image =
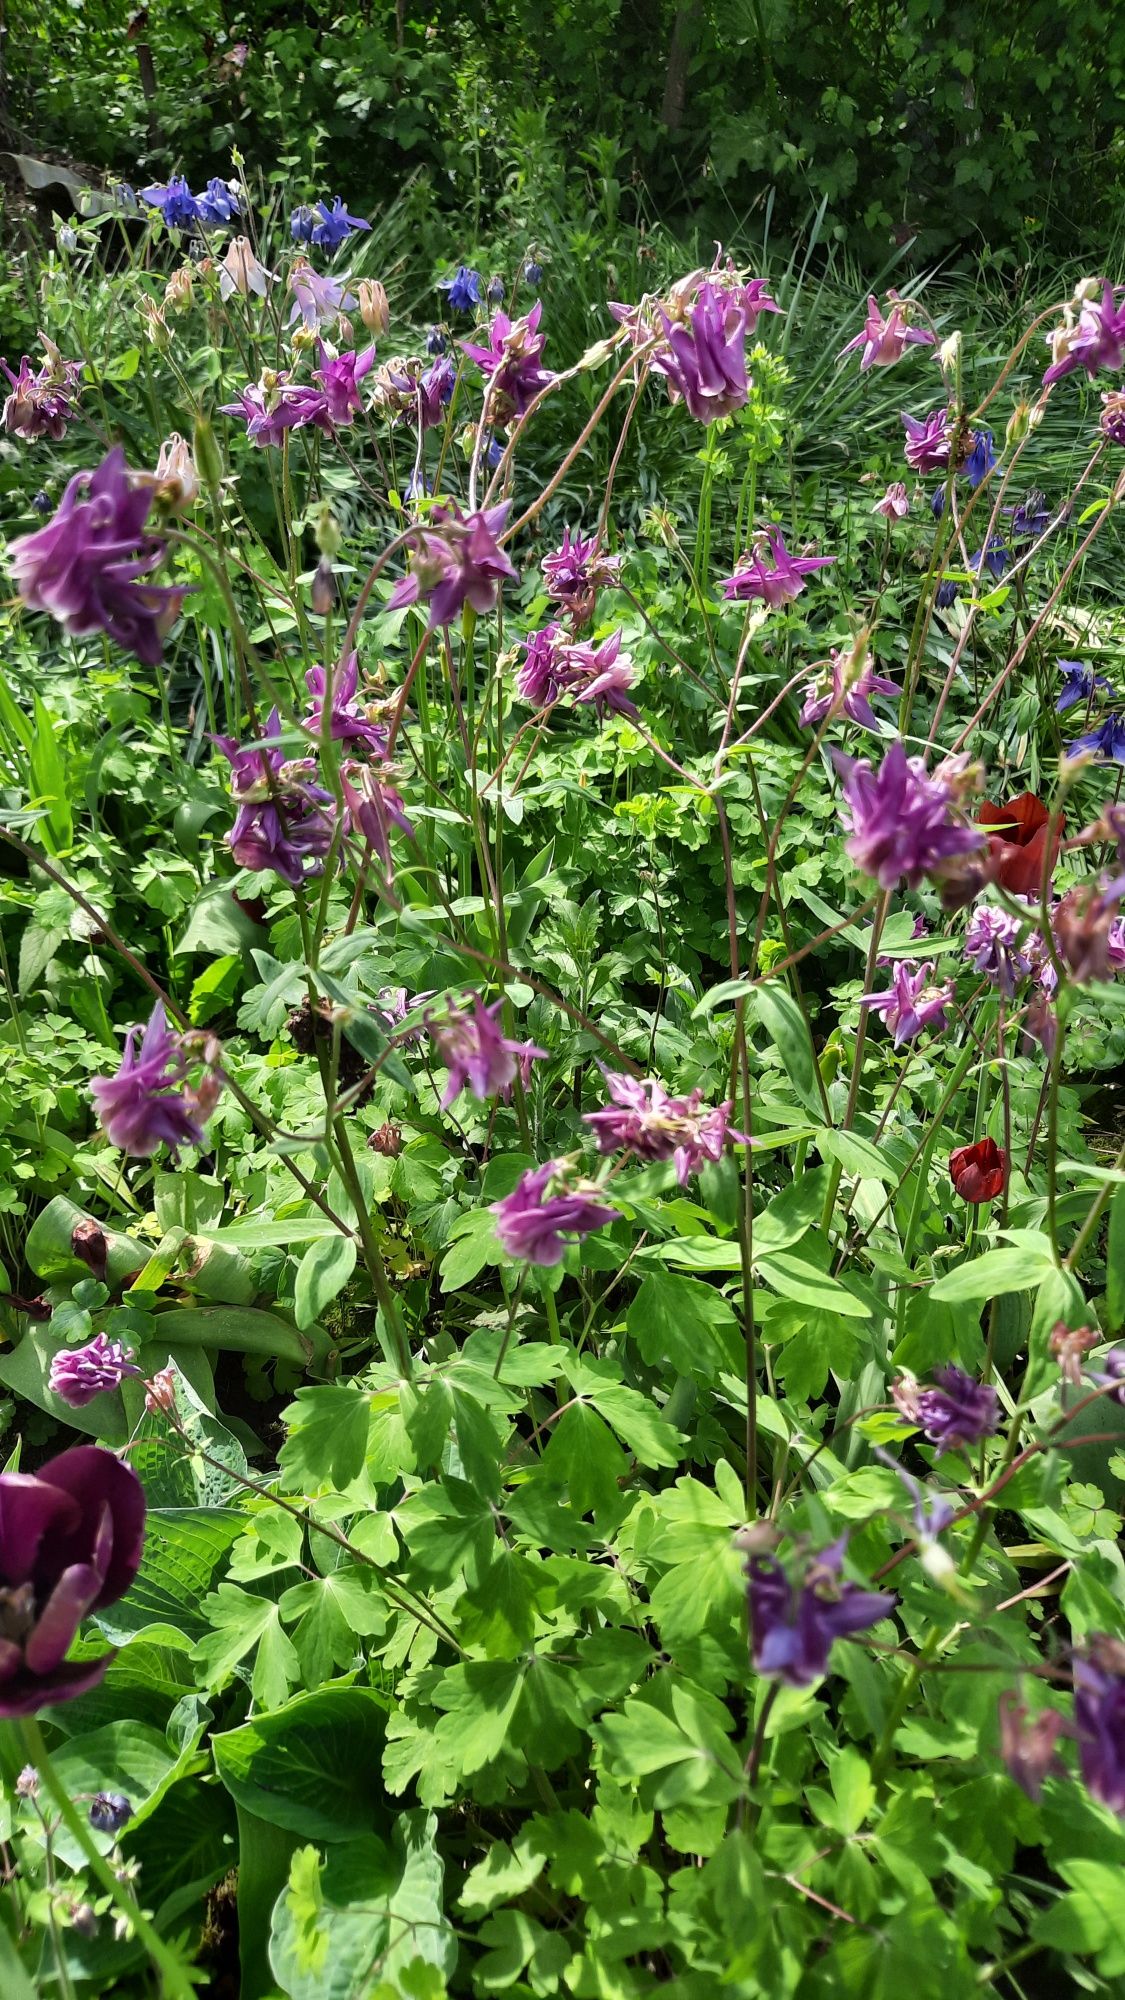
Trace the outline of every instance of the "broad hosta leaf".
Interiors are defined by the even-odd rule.
[[[274,1908],[269,1959],[281,1991],[291,2000],[362,2000],[373,1992],[372,1975],[376,1966],[382,1982],[379,1991],[409,1999],[433,1989],[418,1986],[412,1976],[415,1967],[434,1968],[443,1982],[457,1960],[457,1941],[443,1907],[443,1864],[436,1848],[437,1821],[435,1816],[416,1809],[399,1815],[390,1842],[369,1836],[329,1851],[323,1860],[313,1846],[294,1853],[288,1885]]]
[[[152,1510],[148,1513],[144,1556],[137,1578],[121,1601],[94,1614],[98,1627],[113,1644],[125,1644],[133,1635],[156,1628],[193,1643],[208,1633],[211,1627],[200,1606],[236,1537],[243,1531],[245,1516],[231,1509]]]
[[[385,1817],[386,1806],[380,1768],[386,1717],[375,1697],[356,1689],[328,1688],[298,1697],[281,1708],[212,1739],[218,1773],[237,1804],[275,1826],[316,1839],[347,1840],[369,1831]]]

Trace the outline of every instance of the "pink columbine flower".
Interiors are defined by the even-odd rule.
[[[244,298],[253,295],[265,299],[271,275],[255,256],[248,238],[236,235],[231,241],[219,267],[220,296],[224,302],[236,293]]]
[[[565,1255],[567,1236],[583,1237],[620,1218],[620,1212],[607,1205],[597,1185],[577,1177],[565,1161],[551,1160],[524,1173],[510,1195],[492,1205],[497,1237],[506,1254],[545,1267],[557,1265]]]
[[[851,658],[834,649],[830,656],[830,671],[827,687],[822,680],[809,682],[804,689],[805,700],[798,719],[801,727],[816,726],[834,709],[866,729],[878,732],[880,723],[869,703],[869,695],[898,696],[902,691],[896,684],[874,673],[865,660],[857,676],[848,681]]]
[[[496,311],[489,330],[489,345],[485,347],[469,342],[461,342],[464,353],[477,365],[488,384],[489,420],[495,424],[523,414],[540,391],[556,378],[554,374],[540,365],[546,338],[538,332],[542,314],[542,302],[538,301],[527,316],[513,321],[502,311]]]
[[[429,517],[430,527],[418,533],[409,573],[395,585],[386,608],[395,611],[420,601],[429,603],[429,629],[453,624],[467,602],[479,615],[494,609],[501,582],[518,576],[496,539],[506,523],[510,503],[503,504],[465,516],[456,505],[435,505]]]
[[[585,540],[565,527],[561,547],[544,557],[541,566],[546,583],[548,596],[561,604],[571,621],[573,630],[581,631],[592,619],[599,589],[617,586],[623,559],[599,553],[597,535]]]
[[[930,1025],[946,1026],[946,1011],[954,997],[954,983],[937,984],[931,983],[935,967],[932,961],[913,969],[909,961],[901,960],[895,964],[891,988],[882,993],[862,995],[859,1004],[883,1015],[886,1025],[892,1031],[895,1048],[915,1039]]]
[[[296,300],[290,318],[289,325],[300,319],[307,331],[314,331],[353,309],[358,301],[346,287],[346,283],[318,273],[303,259],[299,259],[290,273],[289,288]]]
[[[907,464],[919,474],[948,469],[953,433],[950,411],[946,408],[933,411],[925,419],[917,420],[905,412],[901,412],[901,419],[905,428],[905,455]]]
[[[728,1137],[742,1141],[743,1135],[730,1131],[731,1100],[716,1106],[704,1106],[699,1088],[684,1097],[671,1096],[658,1079],[638,1079],[626,1074],[602,1071],[611,1104],[584,1116],[584,1122],[593,1128],[602,1155],[626,1149],[647,1163],[673,1159],[681,1187],[706,1162],[720,1160]]]
[[[50,1363],[48,1387],[72,1408],[84,1408],[101,1392],[116,1389],[126,1377],[141,1378],[142,1372],[121,1343],[109,1340],[104,1333],[99,1333],[84,1348],[59,1350]]]
[[[515,685],[520,696],[537,708],[549,706],[560,698],[565,682],[565,652],[567,644],[565,627],[553,622],[545,627],[530,633],[521,642],[525,656],[515,675]]]
[[[1117,307],[1114,288],[1104,279],[1100,299],[1087,299],[1082,303],[1076,324],[1069,315],[1066,323],[1049,337],[1053,361],[1043,375],[1043,386],[1049,386],[1080,367],[1092,378],[1100,369],[1118,370],[1125,364],[1125,304]]]
[[[121,1067],[114,1077],[94,1077],[89,1086],[100,1124],[113,1145],[135,1157],[150,1157],[164,1143],[174,1151],[181,1145],[201,1145],[204,1126],[219,1092],[218,1043],[204,1041],[205,1080],[194,1089],[185,1088],[190,1068],[188,1037],[169,1031],[163,1002],[156,1002],[137,1051],[138,1027],[128,1030]]]
[[[609,712],[636,718],[639,712],[628,695],[637,678],[637,670],[630,655],[621,656],[622,633],[618,628],[595,646],[578,642],[565,646],[561,653],[564,679],[563,690],[576,705],[593,705],[600,720]]]
[[[843,779],[845,821],[851,829],[844,844],[850,857],[886,890],[903,881],[913,889],[945,863],[984,847],[983,830],[954,818],[955,785],[940,770],[931,777],[920,758],[909,759],[900,741],[894,742],[877,771],[869,764],[834,753],[834,760]]]
[[[795,599],[804,588],[806,575],[834,563],[834,557],[792,556],[786,547],[779,528],[771,526],[760,536],[737,564],[734,574],[721,583],[723,594],[730,600],[747,601],[758,596],[769,609],[775,609]],[[768,553],[769,561],[762,559]]]
[[[440,1108],[446,1109],[466,1087],[482,1102],[496,1095],[507,1101],[517,1070],[526,1088],[533,1059],[545,1059],[547,1052],[530,1042],[519,1043],[504,1036],[499,1021],[504,1001],[497,1001],[487,1008],[475,994],[468,1009],[450,1007],[443,1016],[427,1015],[426,1026],[448,1073]]]
[[[888,486],[884,494],[874,505],[873,510],[889,520],[906,518],[910,505],[906,487],[903,482],[894,482]]]
[[[889,311],[884,319],[876,295],[869,295],[867,315],[863,331],[841,350],[841,356],[862,349],[860,367],[862,372],[874,366],[888,366],[900,361],[908,346],[918,344],[935,345],[935,334],[922,328],[910,326],[908,316],[912,302],[901,300],[893,290],[887,293]]]
[[[392,783],[374,765],[361,765],[349,760],[340,765],[340,776],[349,826],[364,837],[389,872],[392,868],[390,829],[392,825],[409,838],[414,838],[414,828],[407,816],[401,795]]]
[[[164,558],[164,542],[143,532],[153,499],[152,483],[130,477],[120,445],[107,453],[93,474],[81,471],[70,480],[55,515],[42,529],[15,539],[9,552],[20,598],[30,609],[47,611],[74,637],[103,632],[146,665],[156,666],[163,657],[163,641],[180,611],[187,587],[156,585],[143,581]]]

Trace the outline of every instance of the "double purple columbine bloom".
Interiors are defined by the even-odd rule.
[[[1000,991],[1010,998],[1019,984],[1032,971],[1032,959],[1028,951],[1020,948],[1020,935],[1026,928],[1012,912],[990,905],[980,905],[974,911],[967,926],[964,943],[965,955],[971,965]]]
[[[504,422],[515,416],[522,416],[540,391],[555,379],[554,374],[540,365],[546,337],[538,333],[542,312],[542,303],[538,301],[526,317],[513,321],[501,310],[495,314],[489,332],[488,347],[468,342],[461,343],[464,352],[479,368],[488,385],[489,422]]]
[[[982,830],[958,822],[951,813],[955,794],[940,770],[931,778],[920,758],[909,759],[900,741],[892,745],[877,772],[870,764],[832,753],[842,776],[846,818],[851,830],[845,842],[846,851],[861,869],[888,890],[903,882],[911,889],[956,858],[981,848],[985,844]]]
[[[55,515],[43,528],[14,540],[9,551],[20,597],[29,608],[49,612],[74,637],[102,632],[146,665],[155,666],[163,656],[163,641],[180,611],[187,587],[160,586],[144,581],[165,557],[165,543],[143,532],[154,496],[151,481],[131,481],[121,446],[111,449],[93,474],[81,471],[70,480]]]
[[[947,407],[932,412],[923,420],[915,419],[905,412],[900,413],[906,432],[905,455],[908,465],[918,473],[947,470],[953,439],[951,413]]]
[[[571,1169],[562,1160],[551,1160],[522,1174],[512,1194],[492,1205],[497,1237],[506,1254],[547,1268],[560,1263],[565,1253],[567,1235],[581,1238],[620,1218],[620,1212],[605,1203],[596,1185],[574,1177]]]
[[[847,1537],[842,1537],[809,1562],[799,1583],[792,1580],[777,1558],[755,1555],[746,1566],[753,1665],[759,1674],[795,1688],[808,1688],[827,1673],[829,1653],[834,1640],[867,1629],[890,1615],[898,1601],[895,1594],[867,1591],[840,1578]]]
[[[331,737],[337,741],[361,745],[375,756],[382,757],[387,751],[387,730],[383,725],[372,721],[360,703],[358,695],[358,655],[353,651],[345,662],[331,670]],[[315,740],[320,741],[324,731],[324,705],[330,670],[318,665],[306,670],[305,683],[312,702],[303,720],[304,726]]]
[[[72,1408],[84,1408],[101,1392],[116,1389],[126,1377],[141,1378],[142,1372],[120,1342],[111,1341],[104,1333],[99,1333],[85,1347],[60,1350],[51,1360],[48,1387]]]
[[[47,435],[57,442],[62,440],[80,392],[80,378],[85,364],[80,361],[65,361],[56,347],[46,336],[40,335],[47,358],[38,371],[32,371],[28,357],[22,356],[18,374],[13,374],[6,361],[0,358],[0,366],[12,387],[0,414],[0,426],[10,434],[31,442]]]
[[[504,1002],[498,1001],[487,1008],[475,994],[468,1009],[452,1007],[442,1016],[426,1015],[426,1026],[448,1075],[440,1107],[445,1110],[467,1087],[481,1102],[498,1095],[507,1102],[517,1070],[526,1088],[533,1060],[546,1058],[547,1052],[529,1041],[520,1043],[505,1037],[499,1024]]]
[[[318,344],[318,364],[310,384],[293,383],[286,370],[270,375],[240,391],[235,402],[220,407],[221,413],[240,417],[246,422],[248,441],[257,446],[279,445],[287,431],[313,426],[329,437],[363,411],[359,386],[375,363],[374,345],[361,352],[332,353],[321,340]]]
[[[576,705],[592,705],[601,719],[610,711],[635,719],[639,713],[629,694],[638,672],[630,655],[621,656],[622,630],[616,629],[596,645],[568,639],[564,627],[554,623],[532,633],[522,642],[526,655],[516,674],[516,688],[521,697],[539,707],[551,707],[565,695]]]
[[[895,1404],[909,1421],[919,1423],[925,1436],[943,1450],[977,1443],[997,1430],[999,1422],[999,1405],[996,1393],[991,1386],[979,1383],[952,1363],[932,1370],[936,1386],[920,1388],[912,1378],[905,1377],[893,1386],[892,1395]]]
[[[900,960],[895,965],[891,989],[883,993],[862,995],[859,1004],[883,1015],[886,1026],[892,1031],[895,1049],[916,1038],[930,1025],[946,1027],[946,1011],[954,999],[954,986],[952,982],[940,985],[930,983],[935,967],[930,961],[914,969],[908,961]]]
[[[212,739],[231,764],[231,787],[239,809],[226,841],[238,865],[254,872],[273,871],[294,888],[321,869],[332,842],[334,803],[329,793],[309,781],[317,766],[314,758],[288,760],[280,746],[281,720],[275,707],[267,720],[265,737],[258,743],[240,747],[234,739],[220,735]]]
[[[506,503],[465,516],[456,505],[433,507],[427,530],[418,533],[408,575],[396,584],[388,601],[387,610],[398,610],[420,601],[429,604],[429,630],[452,624],[467,604],[480,615],[494,609],[501,583],[518,575],[496,539],[505,525],[510,505]]]
[[[36,1474],[0,1473],[0,1718],[22,1717],[83,1694],[101,1682],[113,1654],[66,1665],[65,1657],[85,1616],[121,1599],[137,1574],[145,1542],[145,1491],[135,1473],[106,1448],[81,1445],[45,1462]]]
[[[1088,1642],[1087,1654],[1074,1658],[1074,1715],[1082,1773],[1089,1792],[1119,1816],[1125,1816],[1125,1648],[1120,1641],[1096,1634]]]
[[[706,425],[745,406],[750,390],[745,353],[749,315],[737,292],[709,277],[700,287],[692,303],[680,308],[680,316],[674,320],[661,308],[658,317],[664,338],[651,356],[650,368],[665,377],[673,401],[682,400],[693,418]]]
[[[548,596],[560,604],[570,618],[575,631],[581,630],[592,618],[598,591],[603,588],[617,586],[623,558],[606,556],[599,552],[597,535],[585,539],[565,528],[560,547],[543,558],[541,565]]]
[[[743,1134],[729,1131],[731,1100],[716,1106],[704,1106],[699,1088],[686,1097],[671,1096],[658,1079],[637,1079],[627,1074],[602,1071],[611,1102],[606,1107],[584,1115],[584,1120],[594,1131],[601,1154],[629,1151],[646,1164],[673,1159],[681,1187],[706,1162],[721,1159],[728,1136],[743,1142]]]
[[[204,1044],[204,1059],[207,1065],[202,1082],[193,1088],[185,1088],[190,1067],[187,1037],[169,1030],[163,1002],[157,1000],[137,1049],[138,1027],[128,1031],[120,1070],[112,1077],[94,1077],[89,1086],[99,1121],[110,1142],[133,1157],[150,1157],[165,1143],[175,1152],[178,1146],[202,1144],[203,1128],[216,1103],[221,1085],[217,1066],[218,1044]]]
[[[835,557],[792,556],[786,547],[779,528],[769,526],[737,564],[734,574],[720,584],[724,595],[729,600],[744,601],[759,597],[768,609],[775,609],[794,600],[804,588],[807,575],[834,563]]]

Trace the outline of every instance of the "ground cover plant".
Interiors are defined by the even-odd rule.
[[[110,213],[61,232],[39,275],[35,352],[7,355],[1,476],[10,581],[0,687],[2,1319],[7,1464],[0,1478],[0,1733],[5,1991],[310,1996],[801,1996],[1120,1990],[1125,1797],[1125,1581],[1118,1541],[1125,1458],[1125,1165],[1111,1087],[1122,1044],[1125,746],[1117,600],[1125,435],[1123,291],[1098,274],[1041,299],[1010,337],[958,327],[937,285],[841,301],[795,256],[765,277],[734,246],[685,269],[668,239],[636,240],[586,324],[540,244],[389,278],[396,218],[353,213],[330,188],[276,209],[237,175],[122,191]]]

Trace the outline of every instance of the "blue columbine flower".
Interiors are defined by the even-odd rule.
[[[973,574],[979,574],[982,568],[987,568],[993,577],[1001,578],[1011,559],[1011,552],[999,536],[994,536],[989,539],[987,545],[977,550],[969,559],[968,567]]]
[[[1046,530],[1050,518],[1045,495],[1039,489],[1031,489],[1020,504],[1011,511],[1011,539],[1037,539]]]
[[[1060,714],[1082,701],[1091,699],[1096,688],[1111,690],[1111,684],[1106,677],[1094,674],[1092,668],[1082,662],[1058,659],[1057,666],[1063,678],[1063,687],[1056,703],[1056,712]]]
[[[542,267],[530,256],[524,263],[521,275],[524,284],[533,291],[538,290],[542,279]]]
[[[312,240],[313,231],[316,225],[317,219],[315,212],[306,204],[302,204],[293,211],[290,220],[291,237],[294,242],[309,244]]]
[[[213,177],[208,182],[205,192],[195,198],[198,217],[204,223],[212,226],[228,223],[241,213],[237,193],[219,177]]]
[[[959,595],[959,586],[957,582],[947,578],[940,581],[935,594],[935,607],[941,609],[949,608],[957,599]]]
[[[449,342],[445,332],[440,326],[432,325],[428,330],[425,341],[426,353],[432,356],[438,356],[444,354],[447,350]]]
[[[506,294],[506,290],[503,279],[497,275],[493,275],[488,284],[486,292],[486,298],[489,305],[493,307],[497,307],[503,304]]]
[[[311,230],[311,242],[319,247],[334,250],[352,234],[358,231],[370,231],[370,224],[365,220],[351,215],[346,209],[342,199],[338,196],[332,199],[331,207],[323,200],[316,202],[316,213]]]
[[[930,504],[932,513],[935,519],[940,520],[944,513],[946,498],[946,491],[944,486],[939,486],[932,495]]]
[[[158,209],[166,225],[179,229],[190,228],[199,218],[200,212],[198,204],[184,176],[176,176],[165,185],[153,185],[141,191],[140,199],[151,207]]]
[[[446,292],[450,308],[455,311],[470,312],[482,303],[481,275],[473,268],[461,264],[451,278],[439,280],[438,288]]]
[[[1103,758],[1125,764],[1125,718],[1117,714],[1112,714],[1105,717],[1097,728],[1076,740],[1068,746],[1069,754],[1085,751],[1090,751]]]
[[[971,435],[971,446],[962,469],[974,491],[993,469],[997,462],[993,447],[993,434],[989,431],[973,431]]]

